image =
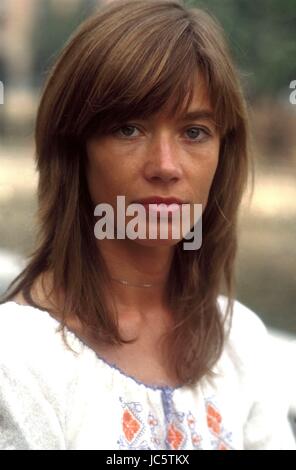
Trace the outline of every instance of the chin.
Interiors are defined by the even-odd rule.
[[[179,239],[135,239],[134,242],[144,247],[173,247],[177,245],[180,241]]]

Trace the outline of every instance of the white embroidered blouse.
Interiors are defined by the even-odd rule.
[[[280,367],[270,347],[267,331],[260,319],[251,311],[239,303],[235,303],[231,333],[221,356],[214,369],[217,375],[211,379],[205,377],[194,387],[185,386],[177,388],[146,385],[129,376],[99,356],[71,332],[67,330],[68,343],[79,353],[74,353],[65,346],[61,334],[56,331],[59,323],[46,312],[30,306],[22,306],[11,301],[0,305],[0,449],[106,449],[183,449],[296,449],[295,444],[286,415],[287,403],[280,388],[284,384],[279,375]],[[225,298],[219,297],[218,301],[222,314],[226,305]]]

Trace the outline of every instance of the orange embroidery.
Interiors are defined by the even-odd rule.
[[[195,420],[193,416],[189,416],[187,419],[188,424],[189,426],[193,426],[195,424]]]
[[[221,432],[221,426],[222,418],[219,412],[210,404],[208,404],[207,407],[207,423],[209,428],[216,434],[220,434]]]
[[[176,450],[179,449],[182,443],[183,439],[183,434],[173,425],[175,424],[171,424],[168,429],[167,440],[172,448]]]
[[[192,442],[194,446],[199,446],[201,442],[201,439],[199,435],[195,434],[192,437]]]
[[[125,410],[123,414],[123,428],[124,434],[127,440],[130,442],[133,440],[135,436],[138,432],[140,428],[141,427],[139,422],[138,421],[129,410]]]
[[[155,418],[149,418],[148,423],[150,426],[157,426],[158,422]]]
[[[219,445],[218,450],[229,450],[229,449],[222,441]]]

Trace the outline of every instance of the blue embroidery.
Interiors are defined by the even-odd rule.
[[[172,390],[167,389],[161,391],[161,398],[164,414],[164,423],[161,427],[159,420],[150,409],[148,415],[144,415],[145,410],[140,402],[126,401],[120,397],[120,401],[122,408],[122,432],[117,442],[119,449],[128,449],[135,450],[140,449],[153,450],[180,450],[186,448],[190,448],[199,450],[203,449],[202,445],[203,439],[200,433],[197,432],[197,422],[195,417],[191,410],[184,412],[179,412],[175,410]],[[208,429],[211,436],[210,441],[213,449],[218,450],[224,450],[233,449],[232,440],[232,433],[227,431],[224,426],[220,413],[213,397],[205,400],[206,413]],[[191,443],[188,447],[188,441]]]

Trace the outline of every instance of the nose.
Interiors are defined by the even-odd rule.
[[[159,133],[159,135],[154,137],[147,149],[147,157],[145,167],[145,176],[148,181],[169,183],[178,181],[182,177],[182,172],[179,152],[177,146],[172,137],[165,133]]]

